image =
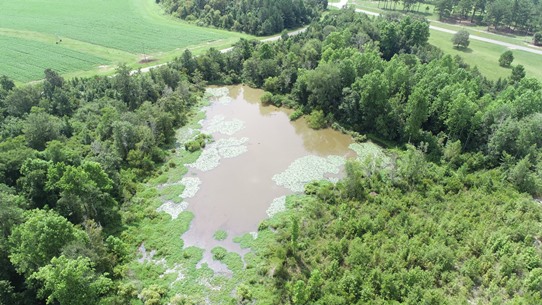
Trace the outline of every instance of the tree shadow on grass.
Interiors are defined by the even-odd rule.
[[[463,47],[460,47],[454,46],[453,49],[459,51],[463,53],[471,53],[474,51],[470,48],[466,47],[467,48]]]

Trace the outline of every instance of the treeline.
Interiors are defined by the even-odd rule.
[[[468,20],[477,24],[490,26],[497,30],[511,30],[530,34],[542,30],[542,3],[537,0],[438,0],[428,1],[406,0],[398,1],[381,0],[378,5],[385,9],[396,9],[399,2],[403,4],[403,10],[410,11],[426,12],[427,4],[434,4],[440,19],[449,19]]]
[[[441,18],[447,18],[453,16],[463,19],[467,19],[491,26],[498,30],[506,28],[520,32],[531,33],[538,31],[542,29],[542,3],[535,0],[486,0],[460,1],[436,0],[435,5]]]
[[[242,0],[238,1],[228,0],[200,0],[192,1],[170,0],[158,0],[168,13],[185,20],[195,22],[199,25],[204,26],[210,26],[257,35],[269,35],[279,33],[285,29],[293,29],[307,24],[315,18],[319,16],[319,12],[327,7],[327,0]]]
[[[0,304],[84,304],[127,304],[132,295],[123,295],[117,286],[125,275],[122,263],[133,258],[133,253],[121,238],[123,227],[128,224],[122,211],[128,205],[140,182],[153,173],[157,164],[162,164],[174,140],[176,128],[184,124],[190,107],[197,101],[203,87],[193,85],[185,74],[166,67],[144,74],[130,75],[130,68],[121,65],[114,77],[100,77],[65,80],[54,71],[45,70],[45,81],[39,84],[15,87],[13,82],[5,77],[0,77],[0,138]]]

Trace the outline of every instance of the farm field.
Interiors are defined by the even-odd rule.
[[[160,7],[152,0],[126,0],[112,1],[90,0],[30,0],[24,1],[4,0],[0,5],[0,74],[5,74],[19,82],[25,82],[41,79],[43,75],[43,67],[49,67],[59,71],[65,76],[83,76],[98,73],[111,73],[118,63],[124,62],[135,68],[146,66],[137,62],[145,58],[150,58],[154,61],[146,65],[151,65],[167,61],[181,54],[186,48],[191,49],[194,53],[210,47],[222,48],[230,45],[242,37],[250,37],[243,34],[200,27],[180,21],[162,13]]]

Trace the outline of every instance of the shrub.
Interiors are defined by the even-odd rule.
[[[469,38],[470,34],[469,32],[464,30],[461,30],[457,32],[452,38],[453,45],[456,47],[466,48],[468,47],[470,43]]]
[[[299,109],[295,110],[295,111],[291,113],[289,117],[291,121],[294,121],[301,117],[303,115],[303,111]]]
[[[327,123],[323,112],[322,110],[313,110],[309,116],[307,118],[308,126],[311,128],[316,129],[320,129],[326,127]]]
[[[190,152],[194,152],[201,149],[205,147],[207,143],[211,140],[211,136],[206,134],[199,134],[195,139],[186,143],[185,144],[185,149]]]
[[[273,94],[269,92],[265,92],[260,98],[261,103],[264,104],[271,104],[273,100]]]
[[[512,51],[508,50],[503,53],[502,54],[499,59],[499,65],[502,67],[506,67],[506,68],[510,67],[512,62],[513,62],[514,58]]]

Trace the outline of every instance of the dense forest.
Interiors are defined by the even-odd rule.
[[[41,304],[40,300],[46,300],[48,304],[97,304],[100,299],[108,304],[128,304],[116,292],[116,281],[124,277],[121,264],[131,258],[132,252],[120,237],[124,226],[129,224],[123,211],[128,206],[138,183],[147,177],[165,160],[167,149],[174,141],[175,129],[185,123],[187,112],[197,100],[203,88],[191,83],[185,75],[168,68],[131,76],[129,67],[121,66],[114,77],[100,77],[65,80],[54,71],[45,70],[45,81],[39,84],[16,87],[6,76],[0,79],[0,110],[2,114],[0,152],[0,227],[0,304]]]
[[[540,304],[542,284],[542,256],[540,248],[542,210],[531,198],[542,195],[542,85],[516,68],[509,78],[492,83],[471,67],[427,44],[429,31],[427,22],[411,18],[370,18],[350,10],[332,12],[310,26],[306,32],[271,43],[241,40],[226,54],[213,49],[196,58],[188,50],[175,61],[146,73],[131,74],[128,66],[119,67],[115,76],[65,80],[52,70],[46,70],[43,83],[17,87],[7,77],[0,77],[0,173],[2,183],[0,187],[0,304],[127,304],[138,297],[141,288],[123,284],[129,272],[123,263],[134,258],[136,245],[127,244],[122,232],[146,215],[131,213],[133,205],[144,206],[146,202],[135,202],[132,197],[144,180],[154,174],[172,148],[176,128],[183,125],[207,84],[230,84],[244,82],[268,91],[263,101],[293,108],[298,115],[305,115],[319,127],[328,126],[365,135],[393,149],[386,160],[364,160],[347,164],[347,177],[337,184],[318,182],[307,186],[306,193],[292,208],[292,216],[273,226],[262,224],[261,230],[276,230],[275,240],[257,254],[262,256],[261,277],[244,284],[237,294],[237,303],[310,304],[402,303],[411,304],[503,303]]]
[[[193,1],[171,0],[156,0],[160,2],[167,12],[188,21],[195,21],[198,25],[207,26],[212,26],[225,29],[257,35],[268,35],[279,33],[285,29],[291,29],[299,27],[309,23],[312,19],[319,16],[319,11],[327,7],[327,0],[279,0],[275,1],[267,0],[244,0],[240,1],[222,0],[203,0]]]
[[[405,10],[410,11],[417,11],[422,13],[429,9],[426,4],[434,4],[437,12],[440,18],[445,20],[452,19],[456,19],[460,21],[469,21],[478,24],[490,26],[497,30],[510,30],[523,33],[533,34],[534,32],[542,30],[542,2],[535,0],[438,0],[428,1],[406,0],[379,0],[379,6],[385,9],[396,9],[398,3],[402,3]]]

